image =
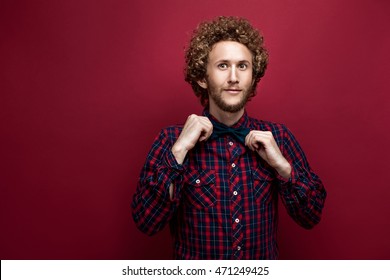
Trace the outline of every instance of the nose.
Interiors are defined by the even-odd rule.
[[[230,84],[234,84],[239,82],[238,76],[237,74],[237,70],[235,66],[232,66],[230,70],[228,83]]]

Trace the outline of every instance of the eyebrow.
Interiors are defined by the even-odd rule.
[[[229,63],[232,61],[230,60],[223,59],[221,60],[216,61],[216,63]],[[239,60],[238,63],[251,63],[250,61],[246,60]]]

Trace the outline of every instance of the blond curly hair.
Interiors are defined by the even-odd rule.
[[[264,46],[263,37],[258,30],[252,27],[250,23],[246,19],[237,17],[227,17],[221,16],[209,22],[206,21],[200,24],[194,31],[188,47],[185,52],[185,81],[191,85],[195,95],[199,98],[203,106],[208,106],[208,94],[207,89],[202,88],[197,82],[206,78],[206,70],[208,61],[208,57],[213,45],[221,41],[233,41],[238,42],[246,46],[251,52],[253,56],[253,85],[250,98],[256,95],[256,88],[259,81],[264,76],[268,61],[268,53]]]

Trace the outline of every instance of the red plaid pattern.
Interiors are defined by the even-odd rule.
[[[183,165],[177,163],[171,151],[173,145],[180,134],[183,126],[173,126],[163,129],[154,142],[142,170],[132,204],[134,221],[140,230],[150,235],[155,234],[169,223],[174,242],[175,259],[278,259],[277,226],[278,197],[280,197],[290,216],[300,225],[308,229],[319,223],[326,196],[326,192],[320,179],[311,169],[301,148],[292,134],[284,125],[253,119],[246,114],[232,127],[245,127],[251,130],[271,131],[281,151],[292,166],[291,178],[286,180],[280,176],[261,158],[229,135],[197,144],[187,155]],[[173,199],[169,197],[169,188],[171,184],[175,185]],[[217,122],[207,110],[203,114]]]

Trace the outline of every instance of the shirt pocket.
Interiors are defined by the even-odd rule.
[[[194,207],[200,209],[208,208],[214,206],[216,202],[215,177],[215,170],[191,170],[185,175],[184,182],[184,199],[187,206]]]
[[[258,167],[260,168],[252,168],[251,173],[252,171],[253,185],[253,191],[256,202],[260,202],[262,203],[269,202],[272,198],[273,191],[272,187],[273,179],[272,173],[266,169],[262,168]]]

